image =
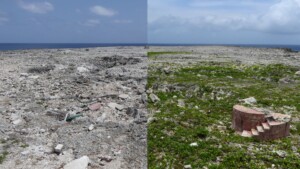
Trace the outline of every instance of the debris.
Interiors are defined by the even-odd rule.
[[[64,121],[70,122],[75,119],[82,116],[84,115],[80,114],[70,115],[70,113],[67,113]]]
[[[61,144],[59,144],[55,147],[54,152],[60,154],[61,153],[64,146]]]
[[[95,103],[91,105],[89,105],[89,109],[93,111],[95,111],[99,109],[100,109],[101,105],[101,103]]]
[[[0,168],[11,168],[15,169],[28,168],[63,168],[68,163],[85,155],[95,162],[87,168],[103,168],[98,165],[99,161],[106,165],[104,168],[114,168],[115,161],[122,162],[121,168],[146,168],[146,123],[141,123],[137,125],[136,121],[143,121],[147,117],[139,117],[146,112],[146,101],[142,102],[141,95],[145,93],[147,81],[147,65],[146,51],[139,47],[121,47],[101,48],[91,48],[87,52],[84,47],[70,50],[60,49],[23,50],[15,51],[0,51],[0,64],[4,71],[0,71],[0,152],[8,151],[10,155],[8,160],[3,161]],[[97,156],[103,153],[108,158],[100,161]],[[111,102],[118,104],[112,109],[106,105]],[[114,152],[122,151],[123,153],[116,158]],[[127,107],[135,108],[126,115]],[[64,148],[59,147],[58,144],[62,144]],[[68,150],[75,151],[68,154]],[[5,137],[9,140],[4,141]],[[113,159],[110,163],[107,162]]]

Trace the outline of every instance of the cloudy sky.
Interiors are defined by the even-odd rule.
[[[147,39],[147,0],[59,0],[0,0],[0,43],[75,43],[146,43]]]
[[[149,0],[148,5],[148,43],[193,43],[216,44],[296,44],[300,45],[300,0]]]

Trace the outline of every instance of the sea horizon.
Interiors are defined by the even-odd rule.
[[[83,48],[105,47],[132,46],[227,46],[244,47],[265,48],[281,48],[290,49],[293,51],[299,52],[300,50],[300,45],[290,44],[291,45],[283,44],[203,44],[173,43],[0,43],[0,51],[13,50],[20,50],[41,49],[52,49]]]

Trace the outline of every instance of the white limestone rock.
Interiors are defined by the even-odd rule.
[[[65,164],[64,169],[87,169],[88,165],[90,162],[90,161],[89,157],[85,156],[84,156],[80,158],[72,161],[66,165]]]

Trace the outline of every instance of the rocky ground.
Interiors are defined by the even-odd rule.
[[[147,116],[145,87],[147,80],[147,59],[146,52],[143,47],[105,47],[107,48],[32,50],[8,51],[0,52],[0,145],[0,169],[46,169],[75,168],[80,166],[84,169],[88,164],[88,169],[138,168],[146,168],[147,164],[146,151],[146,128]]]
[[[288,49],[261,48],[234,47],[220,46],[199,46],[201,47],[193,46],[175,46],[171,47],[159,46],[153,46],[147,51],[152,52],[184,52],[184,54],[166,54],[162,56],[157,57],[161,59],[153,60],[155,62],[170,62],[174,63],[189,64],[197,62],[207,61],[226,62],[230,62],[234,61],[238,63],[253,64],[278,64],[278,63],[297,66],[300,64],[300,52],[292,52]]]
[[[260,168],[281,169],[285,168],[294,169],[300,168],[299,160],[300,156],[300,92],[300,53],[291,51],[287,49],[267,49],[213,46],[191,47],[150,47],[148,54],[149,60],[147,92],[149,97],[148,108],[148,168],[159,169],[172,168],[176,169],[209,168],[243,168],[247,169]],[[233,106],[238,104],[260,110],[266,113],[279,113],[291,115],[291,132],[288,137],[271,141],[260,141],[253,138],[247,138],[239,135],[231,128]]]

